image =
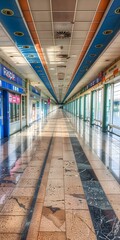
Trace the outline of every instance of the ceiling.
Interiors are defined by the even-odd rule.
[[[46,0],[42,1],[38,0],[10,0],[1,0],[0,9],[0,18],[1,22],[0,29],[0,57],[4,59],[9,63],[26,78],[43,91],[50,97],[55,99],[55,101],[60,102],[64,101],[77,92],[84,85],[97,76],[97,74],[118,57],[118,49],[120,49],[119,33],[120,27],[120,0]]]

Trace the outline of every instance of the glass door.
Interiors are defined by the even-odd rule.
[[[86,121],[90,121],[90,94],[88,94],[84,97],[86,98],[85,101],[85,119]]]
[[[95,96],[96,94],[95,99],[95,124],[99,126],[103,125],[102,124],[102,104],[103,106],[102,99],[102,89],[98,90],[97,89]]]
[[[112,116],[113,122],[113,132],[119,135],[120,135],[120,82],[114,84],[113,93],[113,118]],[[115,126],[117,127],[114,127]]]

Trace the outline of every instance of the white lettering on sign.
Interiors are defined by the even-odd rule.
[[[8,70],[4,67],[3,70],[3,74],[8,78],[11,80],[15,80],[15,74],[12,72]]]

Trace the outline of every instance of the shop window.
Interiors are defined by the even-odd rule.
[[[26,117],[26,96],[22,96],[22,118],[25,119]]]
[[[11,123],[17,121],[21,120],[20,119],[20,96],[18,95],[14,95],[10,93],[9,96],[9,103],[10,117],[10,121]]]
[[[116,126],[120,127],[120,82],[115,84],[114,85],[114,91],[113,106],[113,125],[117,125]],[[113,132],[117,134],[120,134],[120,130],[118,129],[113,128]]]

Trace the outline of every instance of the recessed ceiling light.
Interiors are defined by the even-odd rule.
[[[55,68],[50,68],[50,70],[55,70]]]
[[[103,44],[99,44],[95,45],[96,48],[100,48],[103,47]]]
[[[24,44],[23,48],[27,49],[31,47],[27,45],[25,45]]]
[[[14,12],[10,9],[2,9],[1,12],[3,15],[9,16],[13,16],[14,14]]]
[[[15,32],[14,31],[14,35],[19,36],[20,36],[20,37],[24,35],[24,33],[22,32],[17,32],[19,31]]]
[[[112,34],[113,30],[106,30],[102,33],[105,35],[107,35]]]
[[[115,11],[116,14],[120,14],[120,7],[118,7]]]
[[[28,57],[30,58],[34,58],[34,55],[33,54],[29,54]]]
[[[97,55],[95,54],[90,54],[91,57],[95,57]]]

